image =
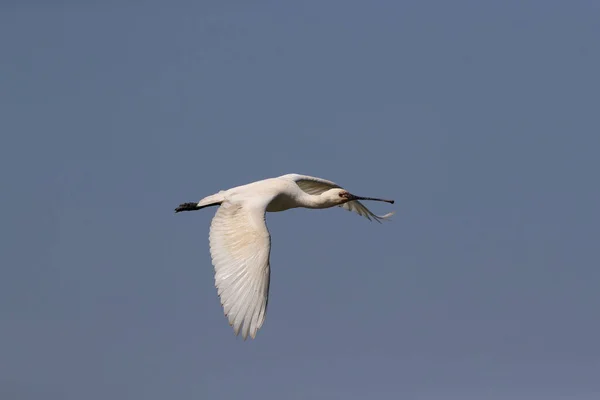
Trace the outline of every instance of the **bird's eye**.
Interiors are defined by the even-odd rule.
[[[342,192],[340,192],[339,195],[339,197],[344,197],[344,193]]]

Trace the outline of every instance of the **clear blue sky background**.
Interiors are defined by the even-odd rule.
[[[271,399],[598,399],[600,395],[600,295],[599,291],[600,185],[600,7],[598,1],[324,1],[286,2],[265,1],[81,2],[4,1],[0,7],[0,201],[0,397],[7,400],[202,399],[252,398]],[[271,294],[267,321],[254,342],[235,338],[223,315],[214,286],[208,247],[208,227],[215,210],[173,215],[174,206],[239,184],[291,172],[310,174],[333,180],[358,194],[395,198],[396,205],[372,204],[374,212],[398,211],[392,223],[380,225],[338,209],[313,211],[300,209],[267,216],[273,240]]]

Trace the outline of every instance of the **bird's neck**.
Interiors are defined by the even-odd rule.
[[[301,199],[301,202],[305,208],[320,209],[329,208],[334,206],[338,204],[334,202],[331,199],[321,195],[316,195],[304,194]]]

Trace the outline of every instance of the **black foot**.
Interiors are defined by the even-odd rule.
[[[198,207],[197,203],[193,202],[186,202],[188,203],[183,203],[178,206],[175,210],[175,214],[176,213],[184,211],[192,211],[201,209]]]

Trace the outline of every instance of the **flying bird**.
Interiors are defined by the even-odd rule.
[[[257,333],[265,321],[270,281],[270,252],[271,244],[270,235],[265,220],[266,212],[277,212],[300,207],[315,209],[320,209],[338,206],[378,222],[389,218],[394,212],[381,216],[375,215],[359,201],[368,200],[385,202],[393,204],[394,200],[357,196],[350,193],[335,183],[324,179],[298,174],[289,174],[263,180],[225,190],[206,197],[197,202],[182,203],[174,212],[193,211],[213,206],[220,206],[211,222],[209,237],[210,251],[215,273],[215,284],[225,314],[234,330],[236,337],[240,332],[244,340],[249,336],[254,339]]]

